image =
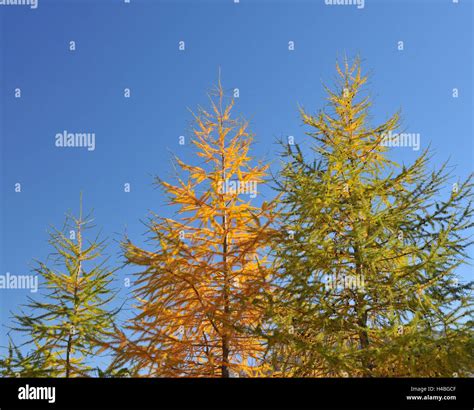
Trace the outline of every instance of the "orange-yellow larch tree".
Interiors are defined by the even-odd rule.
[[[176,157],[176,163],[180,171],[175,185],[157,179],[157,184],[163,188],[170,199],[170,204],[178,208],[179,220],[152,215],[148,225],[154,249],[146,250],[126,240],[123,246],[127,263],[145,268],[138,275],[134,286],[138,312],[129,322],[116,347],[118,365],[128,364],[137,371],[137,375],[175,377],[185,376],[226,377],[236,375],[249,377],[263,375],[268,371],[264,362],[265,344],[255,331],[263,325],[263,295],[269,290],[272,274],[270,264],[266,257],[275,219],[274,202],[259,201],[255,204],[259,186],[265,182],[268,166],[249,157],[252,139],[247,122],[230,118],[234,101],[227,101],[219,81],[218,90],[210,95],[211,112],[200,109],[194,116],[195,123],[192,140],[197,156],[202,159],[200,165],[188,165]]]

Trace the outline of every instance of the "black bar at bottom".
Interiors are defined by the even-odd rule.
[[[474,379],[457,378],[443,379],[410,378],[400,379],[193,379],[48,379],[6,378],[0,380],[0,410],[21,409],[149,409],[334,409],[450,409],[474,409]]]

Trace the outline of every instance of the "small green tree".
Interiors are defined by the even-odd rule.
[[[290,376],[438,376],[467,375],[473,372],[471,283],[461,283],[456,274],[457,268],[468,260],[469,234],[472,225],[472,175],[464,182],[456,181],[450,194],[443,196],[443,188],[451,188],[446,163],[438,171],[428,172],[429,154],[426,150],[409,166],[400,166],[388,158],[385,136],[399,127],[399,114],[374,128],[368,124],[369,98],[360,96],[365,80],[358,60],[352,65],[337,66],[339,80],[335,91],[327,89],[330,109],[311,116],[301,109],[302,120],[309,128],[316,160],[308,160],[300,147],[287,145],[283,155],[285,163],[277,181],[282,197],[283,230],[274,247],[279,274],[279,287],[269,312],[275,331],[271,337],[273,358],[278,374]]]
[[[99,239],[99,234],[91,241],[84,239],[85,231],[94,227],[90,216],[82,217],[82,198],[79,217],[68,216],[62,230],[52,229],[49,242],[55,250],[53,267],[39,261],[35,271],[42,279],[45,293],[39,301],[29,297],[29,303],[24,307],[28,310],[14,315],[14,325],[12,330],[26,334],[27,341],[23,346],[33,347],[33,352],[15,364],[15,373],[28,373],[28,362],[34,361],[37,367],[36,371],[48,377],[76,377],[87,376],[95,369],[88,364],[88,360],[100,352],[113,331],[113,323],[117,310],[108,309],[114,295],[110,287],[115,270],[106,267],[107,258],[102,256],[106,246],[105,241]],[[19,350],[14,348],[9,357],[19,357]]]
[[[10,339],[7,351],[7,356],[0,358],[0,377],[45,377],[49,376],[48,363],[47,365],[48,357],[45,353],[38,350],[33,350],[27,354],[23,354],[20,349]]]

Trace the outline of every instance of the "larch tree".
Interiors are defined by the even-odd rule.
[[[434,171],[429,170],[430,154],[426,149],[409,167],[389,160],[386,136],[400,127],[398,113],[379,126],[372,128],[367,117],[371,99],[362,91],[367,77],[362,75],[359,59],[351,65],[346,61],[343,66],[337,65],[338,80],[335,91],[327,88],[329,107],[312,116],[301,109],[302,122],[307,126],[314,158],[310,158],[299,145],[285,145],[282,170],[276,182],[281,193],[282,229],[273,246],[279,286],[268,314],[274,330],[269,336],[276,374],[286,376],[359,377],[382,376],[465,376],[473,373],[472,286],[457,275],[458,268],[467,262],[472,228],[472,175],[464,181],[453,180],[446,164]]]
[[[7,352],[5,356],[0,357],[0,377],[48,377],[52,374],[48,362],[48,354],[38,349],[26,353],[24,352],[10,340],[7,349],[6,347]]]
[[[95,369],[92,362],[100,351],[104,351],[104,346],[113,331],[114,318],[118,310],[110,307],[116,293],[111,288],[115,270],[106,267],[107,259],[103,256],[107,244],[96,235],[90,240],[86,239],[86,231],[94,228],[92,216],[82,217],[82,194],[79,218],[68,215],[62,229],[52,229],[49,242],[55,251],[51,254],[52,262],[38,262],[35,271],[39,277],[43,295],[35,300],[30,297],[28,302],[14,318],[12,330],[21,333],[26,341],[18,347],[11,344],[6,362],[12,372],[21,376],[74,377],[90,376]],[[20,348],[29,351],[22,355]]]
[[[226,98],[219,81],[217,91],[210,94],[211,112],[200,108],[194,116],[192,144],[200,163],[196,165],[188,165],[179,159],[175,159],[179,171],[174,185],[157,178],[156,183],[165,190],[170,205],[177,209],[178,220],[152,215],[148,224],[151,242],[155,245],[149,250],[142,249],[127,239],[123,246],[127,263],[144,269],[136,274],[135,289],[138,314],[131,319],[117,346],[117,362],[121,364],[130,363],[142,375],[172,377],[209,377],[256,376],[264,374],[268,370],[262,360],[265,352],[264,340],[256,335],[255,329],[262,325],[262,296],[270,284],[271,272],[266,256],[274,219],[273,204],[261,200],[259,205],[252,203],[266,177],[267,165],[253,160],[249,154],[253,137],[249,134],[247,121],[230,118],[234,101]]]

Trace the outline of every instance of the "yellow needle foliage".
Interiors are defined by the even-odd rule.
[[[143,267],[135,282],[139,313],[129,322],[127,334],[120,333],[117,362],[121,364],[131,363],[138,375],[173,377],[191,376],[224,377],[235,375],[250,377],[267,374],[268,370],[262,362],[265,346],[254,330],[262,326],[263,312],[263,294],[268,290],[272,273],[266,258],[268,244],[273,231],[271,227],[275,218],[274,203],[254,204],[258,186],[264,182],[268,165],[254,162],[249,155],[252,138],[244,121],[231,119],[232,101],[227,104],[220,82],[216,92],[210,95],[211,105],[210,112],[201,109],[194,115],[195,123],[192,142],[201,165],[189,165],[178,159],[176,163],[180,171],[175,184],[157,180],[168,196],[170,204],[177,208],[178,220],[153,215],[149,225],[151,237],[156,249],[147,251],[127,240],[124,245],[125,257],[129,263]]]

